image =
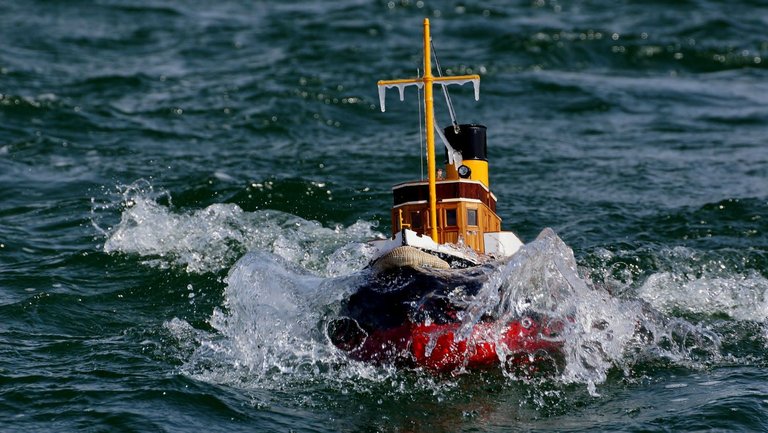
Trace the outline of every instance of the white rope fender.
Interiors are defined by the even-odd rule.
[[[380,257],[373,265],[374,269],[380,271],[400,267],[408,267],[417,268],[422,267],[438,269],[449,269],[450,265],[445,261],[433,255],[418,249],[411,246],[401,246],[394,249],[388,253]]]

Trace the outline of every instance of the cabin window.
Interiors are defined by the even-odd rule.
[[[457,214],[456,209],[447,209],[446,212],[446,226],[456,226],[457,224]]]
[[[422,224],[421,216],[419,212],[411,212],[410,215],[411,226],[414,228],[421,228]]]
[[[477,226],[478,224],[477,225],[478,218],[477,220],[478,214],[477,209],[467,209],[467,225],[473,226]]]

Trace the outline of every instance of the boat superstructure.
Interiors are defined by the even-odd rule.
[[[393,242],[381,242],[377,249],[380,256],[387,254],[388,250],[399,245],[413,245],[408,241],[416,236],[428,236],[434,243],[420,242],[418,248],[428,251],[439,245],[455,245],[467,247],[482,255],[507,256],[514,254],[522,244],[514,233],[501,231],[501,219],[496,212],[497,197],[490,190],[486,127],[479,124],[458,124],[455,120],[451,126],[440,129],[435,122],[433,88],[436,84],[444,88],[453,84],[463,85],[470,82],[474,86],[475,100],[479,99],[480,76],[476,75],[446,76],[433,76],[431,62],[431,44],[429,20],[424,19],[423,61],[424,71],[423,76],[411,79],[383,80],[378,82],[381,110],[385,111],[385,94],[387,88],[398,88],[402,101],[405,87],[415,86],[423,90],[424,98],[427,159],[427,180],[404,182],[393,187],[393,206],[391,212]],[[435,135],[439,136],[445,148],[446,161],[444,167],[436,169]],[[457,254],[461,255],[462,247]]]

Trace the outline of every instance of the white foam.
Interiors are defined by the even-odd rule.
[[[763,321],[768,319],[768,280],[757,273],[744,276],[737,275],[725,276],[693,276],[671,272],[660,272],[650,276],[638,290],[638,295],[647,301],[656,308],[668,312],[679,310],[694,313],[711,315],[718,314],[725,314],[736,320],[749,321]]]
[[[391,369],[380,369],[362,364],[350,362],[334,348],[325,335],[325,324],[328,318],[333,316],[342,298],[349,295],[358,282],[359,276],[328,278],[316,276],[276,255],[265,251],[252,251],[240,259],[228,274],[224,307],[215,310],[209,321],[215,332],[203,334],[191,333],[188,326],[179,325],[179,318],[168,322],[165,326],[177,339],[191,341],[196,348],[185,362],[182,370],[201,380],[218,383],[225,383],[246,388],[284,388],[308,379],[322,377],[332,383],[343,382],[345,387],[365,377],[377,381],[394,373]],[[347,365],[346,369],[338,369],[339,365]]]
[[[287,213],[271,210],[245,212],[235,204],[214,204],[202,209],[187,211],[175,211],[172,207],[158,203],[160,198],[171,201],[167,193],[157,193],[146,183],[139,183],[125,188],[122,194],[122,210],[119,223],[112,228],[103,230],[107,238],[103,248],[108,253],[136,254],[145,258],[145,264],[161,267],[181,266],[191,273],[215,272],[226,269],[247,251],[256,250],[269,251],[318,274],[338,276],[358,270],[366,263],[367,250],[358,246],[361,241],[382,236],[373,230],[373,222],[359,221],[348,227],[340,226],[329,228]]]
[[[613,368],[627,369],[640,360],[649,359],[667,359],[675,362],[690,363],[694,361],[692,350],[702,350],[714,356],[718,353],[719,338],[709,331],[680,319],[667,319],[640,300],[624,300],[611,296],[607,291],[595,288],[591,282],[580,275],[572,250],[550,229],[545,229],[534,241],[526,245],[513,257],[497,269],[476,298],[464,323],[465,330],[479,319],[484,311],[493,311],[497,317],[515,318],[530,311],[561,321],[564,327],[561,337],[564,341],[565,369],[559,377],[563,382],[585,383],[592,394],[597,395],[596,386],[606,380],[608,372]],[[499,353],[502,358],[509,354]]]

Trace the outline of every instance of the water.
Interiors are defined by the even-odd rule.
[[[58,1],[0,2],[6,24],[0,30],[0,424],[3,431],[199,431],[768,431],[767,341],[768,293],[768,46],[768,3],[697,0],[678,3],[376,1],[257,3],[248,2]],[[568,313],[566,368],[555,377],[529,378],[502,371],[440,375],[360,364],[343,358],[326,340],[323,326],[358,282],[370,253],[362,242],[389,232],[390,185],[420,176],[416,92],[406,88],[404,103],[390,92],[386,114],[379,111],[376,80],[409,77],[417,72],[422,18],[429,17],[444,72],[481,74],[481,98],[475,103],[470,85],[451,89],[459,120],[488,125],[492,184],[505,225],[530,243],[521,256],[496,268],[475,306],[514,313],[521,293],[534,298],[536,307]],[[438,121],[448,122],[447,111],[438,104]]]

